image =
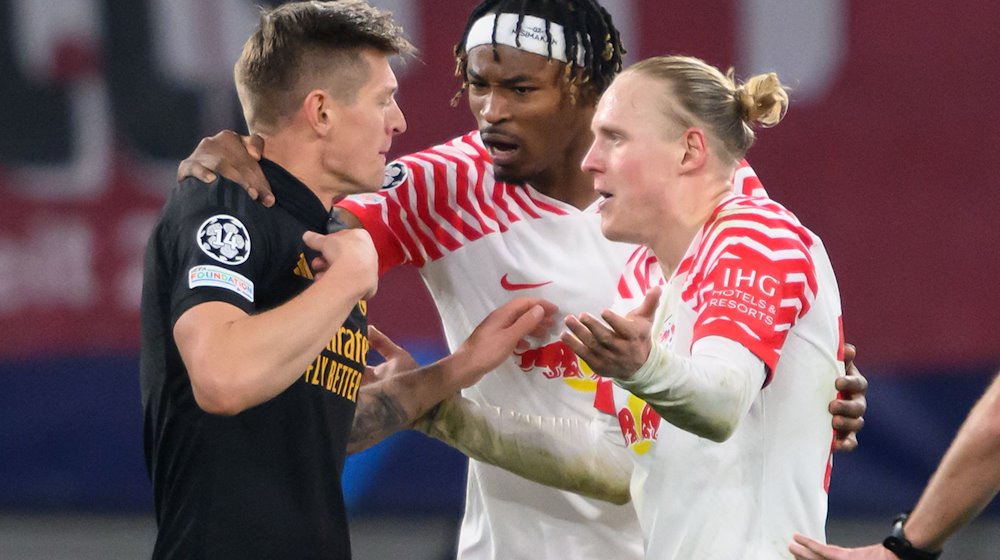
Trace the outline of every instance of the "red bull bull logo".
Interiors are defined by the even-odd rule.
[[[610,379],[600,378],[597,382],[595,394],[594,405],[597,410],[616,417],[626,446],[638,455],[643,455],[648,452],[653,442],[657,440],[661,419],[660,415],[651,407],[641,399],[614,384]]]
[[[658,432],[660,425],[661,419],[660,415],[647,404],[643,408],[641,415],[641,430],[643,439],[652,440],[657,438]]]
[[[541,371],[542,375],[547,379],[564,378],[584,378],[577,356],[571,349],[560,340],[537,348],[532,348],[524,351],[515,353],[519,360],[519,366],[521,370],[527,373],[537,369]]]
[[[635,418],[631,410],[625,408],[618,411],[618,418],[621,430],[626,446],[631,446],[639,441],[639,437],[636,428]]]

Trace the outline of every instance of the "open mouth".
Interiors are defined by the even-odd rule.
[[[610,200],[614,195],[606,191],[596,190],[597,194],[601,197],[597,208],[599,212]]]
[[[490,142],[485,142],[487,148],[493,152],[511,152],[517,149],[518,147],[515,143],[496,141],[492,141]]]
[[[495,163],[503,164],[509,162],[520,148],[520,144],[513,139],[504,135],[484,133],[482,138],[484,144],[490,153]]]

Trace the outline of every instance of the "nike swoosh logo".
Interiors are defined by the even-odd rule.
[[[508,274],[504,274],[500,281],[501,286],[508,291],[513,291],[531,289],[541,287],[552,283],[552,281],[548,281],[539,283],[513,283],[508,280]]]

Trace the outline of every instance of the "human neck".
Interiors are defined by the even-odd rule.
[[[716,178],[706,182],[701,187],[689,188],[682,190],[692,194],[677,205],[677,209],[668,214],[648,245],[657,258],[665,277],[669,278],[685,255],[695,237],[725,197],[732,193],[731,182]]]
[[[579,209],[584,209],[590,206],[599,197],[594,190],[593,176],[581,170],[578,163],[571,166],[566,166],[562,169],[550,169],[528,181],[531,186],[543,194],[571,205]]]
[[[555,164],[527,181],[534,188],[543,194],[571,205],[579,209],[585,209],[594,203],[599,197],[594,188],[593,176],[581,169],[581,164],[593,140],[593,136],[588,128],[583,130],[566,132],[573,135],[574,141],[569,145],[561,162]]]
[[[262,135],[265,140],[263,157],[270,160],[279,165],[303,183],[308,189],[314,193],[328,211],[332,208],[334,198],[341,194],[341,190],[331,180],[328,174],[324,173],[320,164],[321,154],[317,148],[316,144],[305,139],[297,138],[293,130],[287,128],[274,134],[268,135]]]

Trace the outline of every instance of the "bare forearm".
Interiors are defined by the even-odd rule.
[[[179,319],[175,328],[175,336],[191,378],[196,397],[202,407],[211,412],[222,414],[234,414],[273,398],[294,382],[336,334],[361,295],[361,290],[350,285],[351,281],[339,282],[337,276],[330,274],[318,280],[301,294],[279,307],[257,315],[248,315],[227,304],[209,303],[192,308]],[[219,306],[228,307],[224,320],[219,321]]]
[[[461,366],[454,356],[449,356],[432,364],[363,386],[359,391],[356,412],[348,447],[348,453],[359,452],[375,444],[396,432],[408,428],[418,419],[443,400],[456,393],[462,388],[458,381],[462,378]]]
[[[915,546],[932,550],[941,549],[948,538],[982,511],[1000,489],[1000,389],[999,376],[970,413],[905,525],[905,535]]]
[[[275,376],[294,379],[301,374],[327,344],[334,338],[354,307],[362,297],[362,292],[332,276],[325,276],[298,297],[279,307],[261,314],[249,317],[233,326],[231,340],[240,341],[231,352],[231,358],[241,360],[245,366],[259,376],[255,384],[264,385],[268,377]]]

